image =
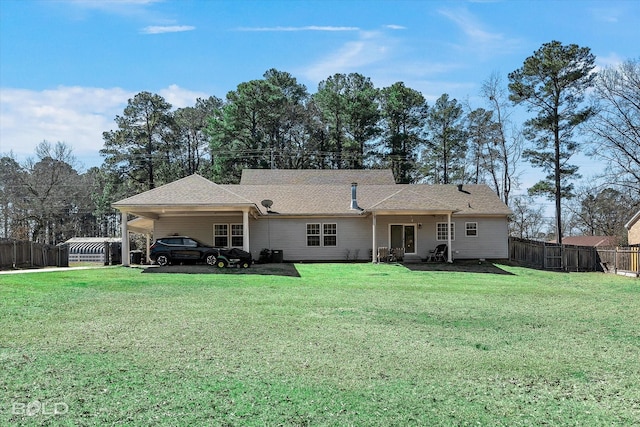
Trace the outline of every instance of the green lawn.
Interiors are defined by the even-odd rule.
[[[250,274],[142,274],[140,269],[115,267],[103,269],[0,276],[0,425],[292,425],[505,425],[640,425],[640,280],[593,273],[552,273],[499,265],[508,274],[414,271],[395,265],[349,264],[296,264],[300,277]]]

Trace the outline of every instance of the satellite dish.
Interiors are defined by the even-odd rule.
[[[261,201],[262,206],[269,210],[273,204],[273,201],[268,199],[266,199]]]

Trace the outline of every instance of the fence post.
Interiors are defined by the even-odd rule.
[[[103,249],[104,253],[104,266],[109,265],[111,252],[111,247],[109,242],[105,240]]]

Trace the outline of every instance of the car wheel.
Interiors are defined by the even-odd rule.
[[[214,254],[210,254],[206,256],[206,262],[208,265],[215,266],[216,264],[216,257]]]
[[[241,267],[244,268],[248,268],[250,267],[250,263],[248,261],[244,261],[241,263]]]
[[[164,255],[159,255],[156,260],[156,263],[161,266],[165,266],[169,264],[170,260],[169,260],[168,256],[163,254]]]
[[[218,258],[216,262],[216,266],[219,268],[223,268],[227,267],[228,263],[225,259],[221,258]]]

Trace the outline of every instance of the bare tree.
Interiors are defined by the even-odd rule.
[[[490,176],[493,187],[497,194],[508,206],[511,202],[510,197],[512,190],[518,187],[518,175],[517,166],[522,154],[523,138],[521,130],[510,121],[511,109],[507,91],[499,74],[495,71],[482,83],[481,94],[487,101],[492,111],[493,128],[492,137],[485,149],[485,169]]]
[[[546,234],[544,231],[548,225],[544,216],[544,208],[535,202],[531,196],[520,196],[512,198],[511,205],[513,212],[509,226],[510,235],[516,237],[526,239],[536,239],[545,238]]]
[[[78,174],[74,167],[77,167],[77,162],[72,153],[71,147],[65,143],[57,142],[54,146],[45,140],[36,147],[36,159],[30,158],[21,166],[23,173],[18,175],[19,179],[20,191],[23,196],[15,204],[15,209],[23,215],[19,220],[27,227],[30,240],[54,244],[67,239],[72,232],[66,229],[70,217],[76,214],[80,207],[77,203],[78,192],[83,188],[79,183]]]
[[[592,142],[591,156],[604,160],[607,165],[604,177],[609,184],[618,187],[623,187],[630,191],[634,194],[636,199],[640,199],[640,59],[626,61],[616,68],[609,68],[599,73],[592,98],[598,112],[588,125],[587,130]]]
[[[575,198],[566,204],[567,209],[571,216],[571,220],[566,223],[567,230],[574,230],[582,235],[590,235],[613,236],[618,237],[620,244],[625,244],[627,235],[624,225],[628,220],[631,212],[635,212],[640,206],[640,200],[632,200],[629,195],[615,188],[590,183],[577,189]]]

